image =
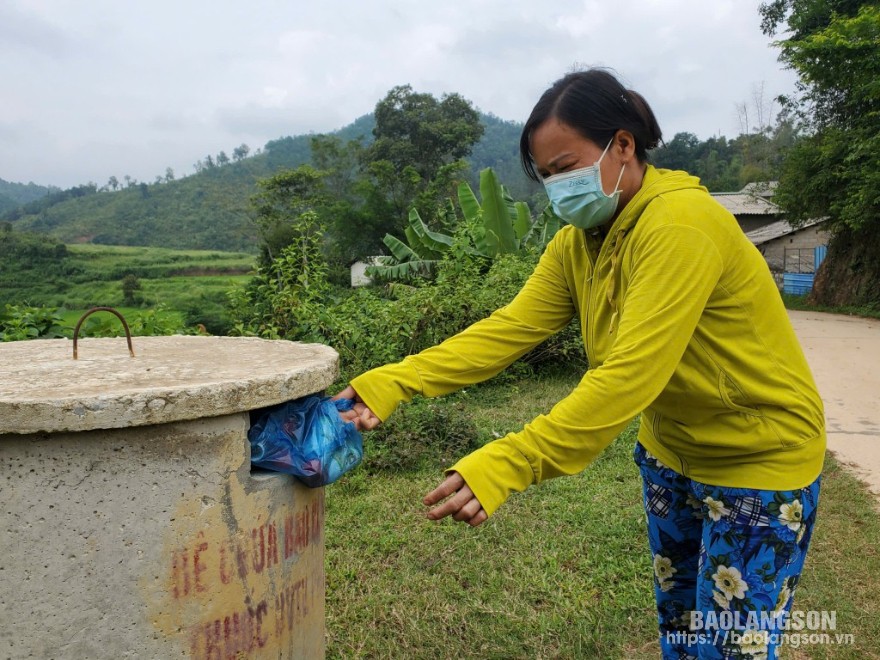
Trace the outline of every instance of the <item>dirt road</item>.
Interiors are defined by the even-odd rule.
[[[857,476],[867,483],[872,492],[880,496],[880,320],[813,312],[791,311],[789,313],[824,402],[827,423],[828,447],[840,461],[850,466]]]

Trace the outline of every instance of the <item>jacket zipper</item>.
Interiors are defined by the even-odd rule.
[[[611,235],[610,231],[599,244],[599,248],[595,259],[588,246],[587,251],[592,267],[591,286],[588,294],[587,311],[587,319],[595,319],[595,312],[597,308],[597,290],[600,297],[604,291],[604,286],[594,286],[600,283],[598,277],[598,266],[602,259],[603,253]],[[593,369],[597,364],[593,348],[595,343],[595,333],[596,323],[590,321],[588,331],[588,344],[587,351],[589,363]],[[590,237],[586,233],[585,229],[585,241],[589,241]]]
[[[589,368],[595,368],[596,364],[595,354],[593,349],[594,343],[593,302],[594,284],[596,283],[598,256],[594,257],[590,244],[591,238],[584,229],[584,239],[586,252],[591,265],[591,272],[589,280],[589,287],[587,293],[587,302],[583,320],[587,325],[586,331],[587,337],[587,341],[586,350]]]

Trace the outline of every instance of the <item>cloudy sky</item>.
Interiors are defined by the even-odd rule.
[[[541,91],[575,65],[611,66],[630,87],[642,92],[653,106],[667,137],[686,130],[704,138],[719,134],[734,138],[741,130],[736,105],[752,102],[757,90],[767,99],[792,90],[795,76],[777,63],[777,51],[760,31],[759,0],[583,0],[558,3],[516,0],[309,0],[152,0],[145,2],[98,0],[0,0],[0,179],[66,187],[90,181],[103,185],[111,175],[151,181],[170,165],[178,176],[192,173],[195,161],[246,142],[253,150],[276,137],[334,130],[369,112],[392,86],[410,83],[417,92],[460,93],[481,110],[509,120],[524,121]]]

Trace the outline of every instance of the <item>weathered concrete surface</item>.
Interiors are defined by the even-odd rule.
[[[25,433],[71,431],[137,426],[224,415],[271,405],[323,390],[334,381],[338,367],[336,351],[323,345],[245,338],[177,336],[133,338],[136,357],[130,358],[124,339],[84,339],[79,342],[79,359],[73,361],[71,340],[41,340],[0,344],[0,433]]]
[[[869,487],[874,493],[880,496],[880,320],[812,312],[790,311],[791,319],[812,370],[825,406],[829,448],[839,460],[848,465]]]
[[[330,348],[248,339],[176,337],[139,339],[135,342],[136,358],[129,358],[123,339],[82,341],[79,362],[70,359],[70,341],[35,341],[0,345],[0,611],[0,658],[289,658],[322,658],[324,653],[323,490],[306,488],[287,475],[250,472],[249,410],[323,390],[335,377],[338,357]]]
[[[0,471],[4,501],[0,517],[0,658],[196,658],[322,658],[324,642],[323,490],[299,486],[291,476],[268,473],[252,477],[246,435],[249,422],[246,414],[147,427],[46,435],[0,435]]]

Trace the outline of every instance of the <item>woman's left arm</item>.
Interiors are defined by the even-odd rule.
[[[643,410],[659,395],[672,375],[683,355],[723,268],[723,259],[713,239],[699,228],[689,224],[657,223],[656,227],[643,231],[633,245],[633,265],[613,347],[602,365],[587,372],[575,389],[547,414],[537,417],[520,431],[493,442],[467,456],[451,468],[462,476],[489,516],[513,491],[522,491],[531,484],[553,477],[577,473],[583,469]]]

